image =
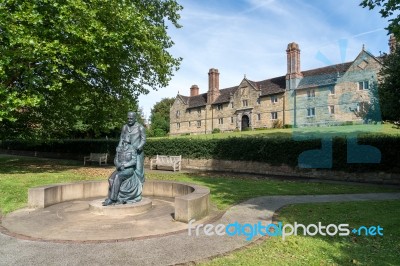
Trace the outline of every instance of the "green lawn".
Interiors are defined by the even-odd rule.
[[[400,265],[400,218],[399,214],[400,200],[380,201],[314,204],[300,204],[284,207],[277,218],[280,222],[293,224],[295,222],[307,225],[320,223],[324,225],[345,223],[349,224],[349,228],[357,228],[361,226],[375,226],[379,224],[383,229],[383,236],[355,236],[351,234],[347,236],[306,236],[300,235],[287,237],[284,241],[279,237],[271,237],[260,243],[220,258],[201,264],[206,266],[227,265],[353,265]]]
[[[322,136],[336,136],[357,135],[376,134],[395,135],[400,136],[400,129],[395,128],[392,124],[386,123],[388,124],[376,125],[354,125],[342,126],[320,127],[310,127],[290,129],[268,129],[247,131],[237,132],[227,132],[212,134],[190,135],[176,136],[172,136],[168,138],[195,138],[204,139],[217,138],[240,137],[256,136],[261,137],[292,137],[294,133],[296,137],[306,136],[310,138],[319,138]]]
[[[150,179],[184,181],[204,185],[210,188],[212,202],[220,209],[225,209],[232,205],[249,198],[265,195],[291,195],[324,194],[360,193],[398,191],[391,189],[368,185],[337,184],[319,183],[308,183],[302,182],[270,180],[251,178],[246,179],[234,177],[204,176],[196,174],[173,173],[169,174],[153,172],[145,175]],[[81,162],[10,156],[0,156],[0,209],[4,214],[22,207],[27,204],[27,194],[28,188],[47,184],[88,180],[93,180],[106,179],[112,171],[113,167],[82,167]]]
[[[379,225],[384,228],[384,236],[368,237],[364,236],[328,237],[321,237],[289,236],[285,241],[277,237],[270,237],[264,241],[228,255],[208,261],[204,265],[400,265],[400,220],[399,215],[400,201],[386,201],[382,202],[363,202],[308,204],[301,204],[284,207],[277,218],[284,223],[296,223],[308,224],[320,222],[324,224],[337,223],[348,223],[351,227]],[[371,185],[338,184],[269,180],[248,177],[220,176],[216,175],[210,176],[205,174],[165,173],[150,171],[146,174],[149,179],[173,180],[189,182],[205,185],[210,188],[212,201],[219,209],[226,209],[230,206],[249,198],[265,195],[328,194],[382,192],[391,192],[400,190]],[[82,167],[81,162],[32,158],[0,155],[0,209],[5,214],[22,207],[26,205],[28,188],[45,184],[76,181],[106,179],[113,170],[113,167]]]

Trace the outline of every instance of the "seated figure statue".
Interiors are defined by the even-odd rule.
[[[121,139],[120,145],[117,147],[114,162],[116,169],[111,175],[108,180],[109,184],[108,198],[102,203],[104,206],[116,204],[123,204],[137,202],[141,200],[142,188],[142,183],[138,177],[136,173],[135,169],[137,162],[137,152],[130,142],[129,136],[122,138]]]

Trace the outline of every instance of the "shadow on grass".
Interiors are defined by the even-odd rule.
[[[54,173],[66,170],[69,170],[83,167],[83,164],[81,162],[70,160],[65,160],[51,159],[31,157],[21,157],[17,156],[1,155],[0,158],[0,174],[15,174],[38,173]],[[93,163],[90,167],[95,167]],[[97,166],[96,168],[105,168]]]

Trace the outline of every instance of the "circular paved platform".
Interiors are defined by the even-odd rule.
[[[143,202],[134,207],[128,205],[100,206],[104,198],[84,200],[77,200],[56,204],[43,209],[29,209],[27,208],[16,211],[3,218],[2,225],[5,228],[12,234],[27,236],[34,239],[57,241],[70,241],[77,242],[82,241],[86,242],[95,241],[111,241],[150,237],[174,233],[187,229],[187,223],[178,222],[173,219],[174,209],[174,198],[154,198],[144,198]],[[210,215],[201,221],[210,220]],[[216,211],[211,214],[216,215]]]

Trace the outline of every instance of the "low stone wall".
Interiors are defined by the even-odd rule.
[[[278,166],[260,162],[244,161],[235,161],[211,159],[182,159],[182,168],[191,170],[232,172],[280,176],[287,176],[307,178],[341,181],[360,182],[384,184],[400,185],[400,174],[395,173],[377,172],[354,172],[334,171],[327,169],[307,169],[295,168],[285,165]]]
[[[183,222],[188,222],[192,219],[198,220],[208,215],[210,207],[209,197],[210,191],[208,188],[196,185],[186,183],[170,181],[155,181],[151,180],[145,182],[143,189],[143,196],[173,197],[175,200],[175,220]],[[72,200],[83,199],[98,197],[107,197],[108,187],[108,180],[102,181],[92,181],[51,185],[38,187],[29,189],[28,194],[28,206],[31,208],[44,208],[59,203]]]

